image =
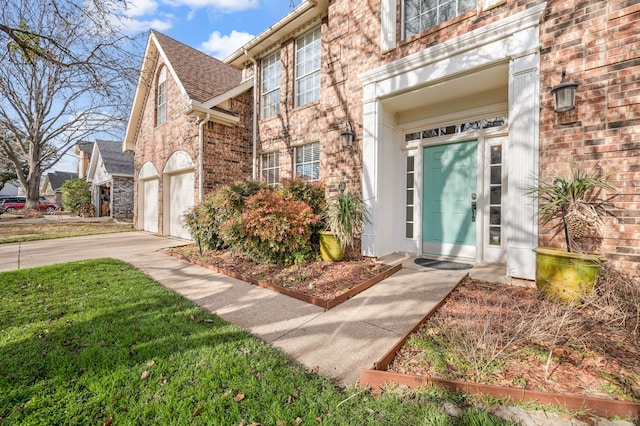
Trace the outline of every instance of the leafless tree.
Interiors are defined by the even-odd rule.
[[[136,81],[139,59],[133,52],[138,52],[136,39],[119,32],[118,20],[127,6],[120,0],[52,0],[44,1],[22,0],[8,0],[0,14],[0,126],[3,130],[0,140],[0,152],[13,164],[18,179],[27,192],[26,208],[37,208],[40,180],[43,172],[57,163],[62,156],[78,142],[89,138],[99,132],[122,136]]]

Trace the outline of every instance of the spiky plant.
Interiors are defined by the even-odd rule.
[[[363,226],[365,224],[371,223],[367,207],[363,200],[355,194],[349,191],[345,192],[342,186],[338,193],[330,197],[325,206],[323,216],[327,227],[335,236],[339,241],[343,249],[354,247],[355,237],[362,232]]]
[[[604,173],[598,165],[588,170],[582,165],[571,163],[569,169],[569,173],[555,178],[552,183],[540,181],[537,187],[530,188],[529,194],[539,201],[539,219],[541,224],[546,224],[558,219],[562,219],[563,209],[564,207],[564,220],[559,220],[555,227],[558,231],[566,226],[570,241],[589,235],[598,234],[603,223],[603,218],[610,213],[612,205],[610,201],[612,197],[605,197],[602,191],[615,191],[614,187],[609,183],[610,174]]]

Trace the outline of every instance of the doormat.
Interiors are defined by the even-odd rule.
[[[447,261],[442,261],[430,259],[422,258],[418,258],[415,260],[415,264],[426,267],[431,268],[442,270],[461,270],[470,269],[474,266],[471,264],[463,263]]]

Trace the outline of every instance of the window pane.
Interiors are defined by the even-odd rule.
[[[319,179],[319,172],[320,168],[319,159],[319,142],[299,146],[295,148],[295,165],[296,175],[304,179],[314,181]]]
[[[492,166],[491,169],[490,184],[501,184],[501,166]]]
[[[413,223],[406,223],[405,236],[407,238],[413,238]]]
[[[414,205],[414,191],[412,190],[407,190],[406,193],[406,204],[409,205]]]
[[[406,188],[413,188],[414,186],[414,174],[412,173],[407,173],[406,178]]]
[[[413,207],[407,206],[406,209],[406,217],[407,221],[412,221],[413,219]]]
[[[495,187],[491,187],[490,192],[490,204],[498,205],[501,204],[501,186],[497,186]]]
[[[501,145],[491,146],[491,164],[501,164],[502,162],[502,149]]]
[[[490,224],[493,225],[500,225],[501,223],[501,207],[490,207]]]
[[[415,159],[414,157],[407,157],[407,172],[412,172],[414,171]]]
[[[501,245],[501,228],[499,227],[490,227],[489,244],[492,245]]]
[[[320,26],[312,31],[302,36],[296,40],[296,101],[298,106],[313,102],[319,99],[320,91],[320,41],[321,37]]]

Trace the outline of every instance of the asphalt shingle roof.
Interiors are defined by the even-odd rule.
[[[132,152],[122,152],[122,142],[114,141],[96,140],[97,147],[107,172],[112,175],[134,175],[134,160]]]
[[[48,173],[47,177],[48,177],[51,188],[55,191],[59,191],[64,182],[70,179],[78,177],[78,174],[73,172],[56,171],[54,172]]]
[[[226,64],[221,61],[156,31],[152,31],[188,95],[190,99],[200,102],[204,102],[237,86],[241,83],[242,72]]]

